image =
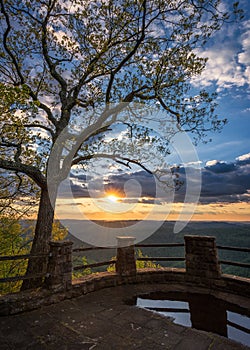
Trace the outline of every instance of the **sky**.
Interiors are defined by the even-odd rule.
[[[185,182],[179,191],[164,196],[160,193],[156,193],[153,177],[140,169],[133,168],[129,171],[121,172],[105,172],[105,181],[106,191],[105,197],[96,195],[90,198],[86,186],[86,178],[72,174],[70,181],[73,196],[65,195],[63,184],[57,203],[57,217],[65,217],[73,219],[112,220],[175,220],[186,221],[190,220],[215,221],[250,221],[250,207],[249,203],[250,193],[250,89],[250,5],[249,0],[241,0],[240,4],[245,12],[245,18],[239,23],[230,23],[225,25],[222,30],[215,35],[203,51],[198,52],[201,56],[209,58],[206,68],[201,76],[192,81],[194,90],[204,88],[218,93],[218,104],[217,113],[222,119],[227,118],[228,122],[221,133],[208,135],[213,140],[205,144],[199,143],[196,147],[197,157],[196,164],[181,164],[178,170],[179,178]],[[187,175],[193,182],[193,188],[198,185],[194,183],[200,175],[202,180],[199,198],[195,202],[195,207],[190,200],[184,204],[187,187]],[[232,0],[225,0],[223,3],[225,7],[230,4]],[[140,178],[139,190],[136,181]],[[126,192],[123,187],[129,184]]]
[[[218,94],[218,114],[223,117],[227,118],[228,122],[221,133],[211,135],[213,141],[205,145],[198,145],[197,150],[199,158],[202,162],[203,171],[202,169],[203,184],[201,196],[201,203],[208,202],[209,195],[212,204],[210,213],[214,209],[218,210],[216,215],[212,215],[212,217],[220,216],[229,220],[250,220],[249,195],[250,197],[250,138],[249,134],[250,128],[250,89],[249,85],[250,81],[250,4],[248,0],[243,0],[239,2],[245,12],[243,22],[236,24],[228,24],[221,31],[217,33],[208,47],[202,54],[209,58],[206,69],[196,83],[215,90]],[[229,5],[230,0],[226,1]]]
[[[210,89],[210,88],[218,93],[218,106],[217,110],[218,114],[228,119],[228,123],[224,128],[222,134],[212,135],[213,142],[208,145],[198,147],[199,158],[205,162],[214,159],[230,162],[234,162],[236,158],[249,153],[250,106],[250,90],[249,86],[250,78],[250,5],[248,0],[242,0],[240,3],[245,12],[243,22],[230,24],[223,27],[221,31],[217,32],[215,36],[209,44],[206,50],[202,52],[202,56],[209,58],[206,69],[196,82],[196,86],[203,86]],[[226,1],[230,4],[230,0]]]

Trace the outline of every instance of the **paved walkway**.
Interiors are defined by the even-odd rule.
[[[129,285],[105,289],[85,295],[75,299],[65,301],[33,311],[17,315],[0,318],[0,350],[12,349],[19,350],[25,349],[38,350],[52,349],[61,350],[121,350],[125,349],[152,350],[170,349],[179,350],[241,350],[249,348],[219,336],[173,324],[170,320],[155,313],[129,305],[123,302],[137,293],[153,290],[153,286]]]

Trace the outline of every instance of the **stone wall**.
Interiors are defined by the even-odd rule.
[[[44,305],[52,304],[67,299],[72,298],[104,288],[127,284],[157,284],[161,290],[160,284],[172,286],[176,286],[176,288],[185,287],[187,291],[191,292],[201,288],[203,293],[222,293],[226,292],[236,296],[241,296],[249,298],[250,290],[250,279],[227,275],[221,275],[220,266],[218,260],[215,237],[185,236],[186,254],[186,269],[170,268],[142,269],[136,270],[136,264],[134,250],[134,241],[133,237],[118,237],[116,272],[112,273],[108,272],[90,275],[74,281],[71,280],[72,270],[72,242],[50,242],[50,255],[47,274],[43,288],[36,290],[25,291],[0,297],[0,315],[8,315],[26,311],[38,308]]]
[[[202,286],[186,281],[185,269],[171,268],[163,268],[159,269],[152,268],[148,269],[142,269],[138,270],[136,276],[125,276],[121,277],[117,273],[109,272],[100,273],[96,275],[89,275],[77,280],[73,281],[72,287],[68,290],[54,291],[45,289],[41,289],[30,291],[25,291],[0,297],[0,316],[15,314],[39,308],[42,306],[53,304],[64,300],[73,298],[99,290],[105,288],[115,287],[119,285],[124,285],[133,283],[135,285],[139,284],[141,286],[150,284],[157,285],[158,290],[161,290],[161,285],[168,286],[170,290],[211,294],[220,298],[228,300],[229,296],[232,297],[232,302],[237,303],[241,300],[240,305],[245,304],[245,308],[250,310],[249,303],[249,298],[250,280],[238,277],[228,276],[222,276],[222,280],[216,280],[221,282],[218,286],[210,287],[204,285]]]

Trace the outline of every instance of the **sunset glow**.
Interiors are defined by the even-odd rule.
[[[58,200],[57,211],[60,217],[79,220],[84,219],[82,214],[84,213],[85,219],[96,220],[100,219],[107,220],[143,220],[147,219],[147,215],[152,209],[152,204],[137,203],[136,205],[129,207],[129,205],[120,201],[121,197],[115,196],[113,200],[108,199],[109,195],[106,195],[105,200],[106,204],[101,201],[99,206],[89,198],[84,198],[73,203],[69,200],[65,199]],[[249,221],[250,213],[250,203],[212,203],[210,204],[198,204],[191,220],[198,221]],[[184,203],[175,203],[173,204],[167,204],[155,206],[154,217],[150,219],[158,220],[161,219],[165,212],[166,215],[166,220],[178,220],[181,211]],[[79,208],[78,212],[74,211],[75,206]],[[186,211],[189,211],[189,206],[187,203],[186,207]],[[117,202],[113,202],[114,199]]]
[[[117,202],[119,199],[119,197],[114,194],[111,194],[107,196],[106,199],[111,202],[113,203],[117,203]]]

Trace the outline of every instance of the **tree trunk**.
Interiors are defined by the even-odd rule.
[[[41,195],[40,200],[37,220],[36,224],[35,233],[31,250],[31,255],[35,255],[48,254],[49,247],[48,243],[52,236],[52,228],[54,217],[54,205],[56,196],[56,194],[52,200],[54,203],[51,202],[47,188],[41,190]],[[44,257],[40,258],[31,257],[28,262],[28,268],[27,266],[26,276],[30,275],[31,276],[38,274],[45,274],[47,269],[47,265],[48,257]],[[43,282],[44,277],[36,277],[38,278],[25,279],[22,284],[21,290],[23,290],[41,287]]]

